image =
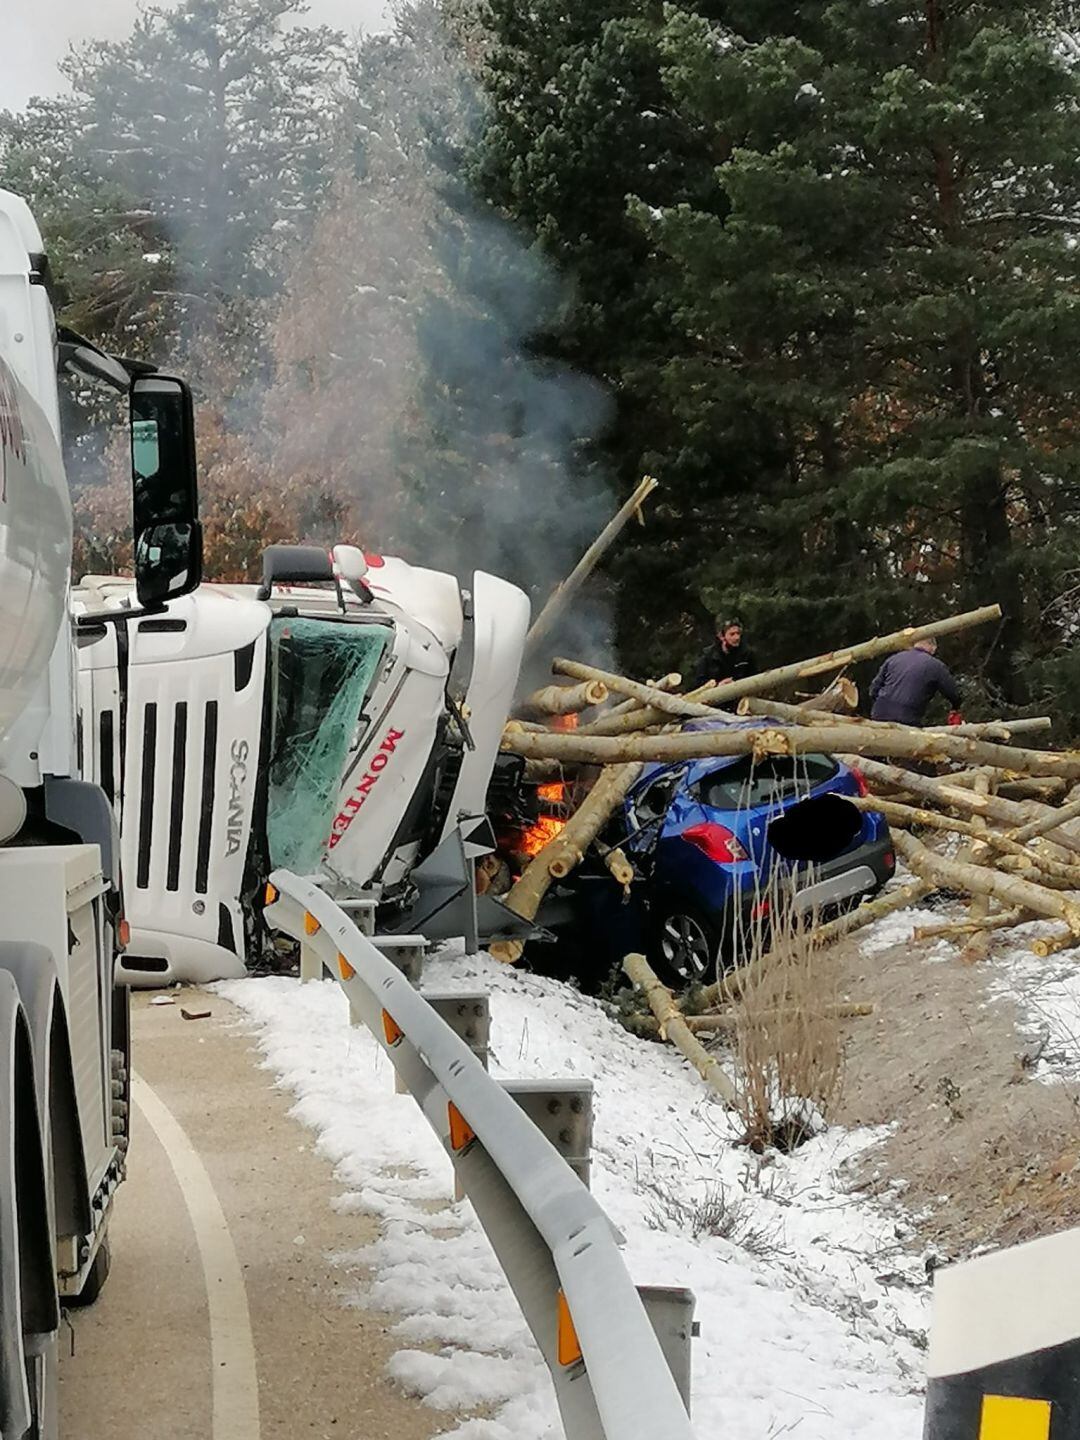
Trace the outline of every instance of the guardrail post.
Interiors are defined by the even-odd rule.
[[[323,974],[323,965],[317,950],[313,947],[301,942],[299,967],[300,979],[302,983],[320,980]]]
[[[489,998],[486,992],[434,992],[423,990],[422,995],[451,1030],[463,1040],[487,1069],[489,1056],[490,1022]]]
[[[404,976],[414,988],[419,989],[422,978],[424,957],[429,944],[423,935],[384,935],[371,937],[371,942]],[[408,1087],[395,1069],[395,1094],[408,1094]],[[363,1020],[358,1018],[355,1023],[362,1024]]]
[[[503,1086],[537,1128],[564,1158],[586,1186],[590,1183],[591,1154],[593,1115],[593,1087],[591,1082],[578,1080],[504,1081]]]
[[[1080,1415],[1080,1309],[1072,1295],[1072,1280],[1080,1255],[1080,1230],[1070,1230],[936,1270],[928,1354],[924,1440],[1059,1440],[1078,1434]]]
[[[692,1339],[699,1333],[697,1324],[694,1320],[695,1296],[691,1290],[680,1287],[638,1286],[638,1292],[689,1415],[690,1411]]]
[[[377,902],[373,899],[362,897],[339,900],[339,907],[350,916],[360,932],[368,938],[372,938],[375,934]]]
[[[489,1057],[490,1019],[489,996],[484,992],[436,992],[422,991],[423,996],[441,1018],[457,1036],[465,1042],[487,1071]],[[453,1200],[456,1204],[466,1197],[464,1187],[455,1167]]]
[[[429,943],[423,935],[382,935],[371,937],[373,944],[409,981],[415,988],[419,988],[423,972],[424,957]]]

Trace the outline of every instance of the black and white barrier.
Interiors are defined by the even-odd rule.
[[[1072,1230],[940,1270],[936,1275],[928,1363],[928,1382],[924,1440],[1072,1440],[1080,1435],[1080,1230]]]

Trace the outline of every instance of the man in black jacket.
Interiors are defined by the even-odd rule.
[[[757,672],[756,660],[750,651],[742,644],[743,628],[741,621],[717,616],[716,621],[716,638],[701,657],[695,670],[691,685],[695,689],[711,682],[739,679]]]
[[[942,694],[952,707],[949,719],[950,724],[960,723],[960,695],[957,683],[949,670],[936,656],[937,644],[933,638],[917,642],[912,648],[893,654],[882,665],[870,686],[871,719],[921,726],[928,706],[936,693]]]

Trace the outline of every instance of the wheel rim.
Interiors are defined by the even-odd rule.
[[[703,927],[693,916],[673,912],[664,922],[661,939],[661,949],[665,960],[672,970],[687,980],[701,979],[708,971],[713,959],[711,944]]]

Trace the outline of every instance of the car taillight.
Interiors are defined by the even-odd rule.
[[[715,863],[731,863],[748,860],[749,856],[739,840],[730,829],[715,823],[707,822],[692,826],[683,831],[682,838],[697,848]]]
[[[869,793],[869,788],[866,779],[860,770],[856,767],[852,767],[851,772],[856,782],[858,793],[860,797],[867,797]]]

